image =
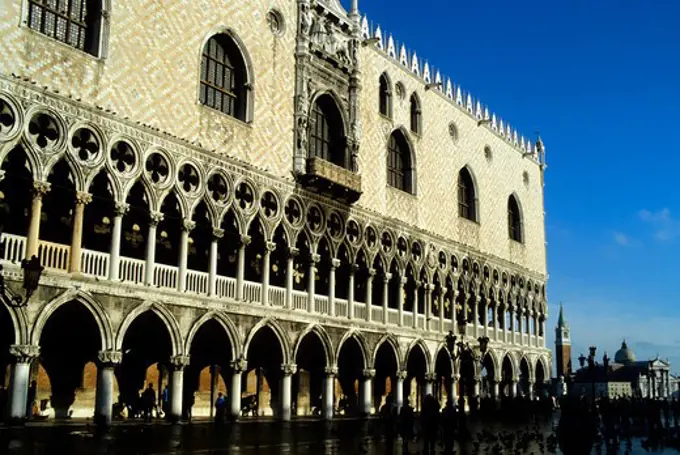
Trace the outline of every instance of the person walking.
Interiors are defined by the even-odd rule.
[[[445,454],[452,454],[454,450],[454,446],[456,434],[457,421],[456,410],[453,403],[453,400],[449,397],[447,400],[446,405],[442,413],[441,424],[441,431]]]
[[[432,394],[428,394],[423,401],[423,406],[421,414],[421,430],[424,442],[423,455],[434,455],[436,452],[436,443],[440,417],[439,404]]]
[[[396,407],[393,402],[393,398],[391,394],[386,397],[386,401],[380,410],[380,415],[386,442],[386,453],[392,455],[394,448],[394,442],[396,435],[396,424],[397,422]]]
[[[225,418],[226,408],[226,400],[222,393],[223,392],[218,392],[218,397],[215,402],[215,423],[223,423]]]
[[[409,452],[408,446],[409,442],[413,437],[414,417],[414,411],[410,404],[409,399],[405,398],[398,421],[399,428],[399,432],[401,436],[403,445],[403,454],[408,454]]]
[[[143,410],[144,419],[147,421],[151,421],[153,417],[153,410],[156,406],[156,395],[155,391],[153,387],[153,383],[149,383],[147,389],[143,392],[142,396]]]

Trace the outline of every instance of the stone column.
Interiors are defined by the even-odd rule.
[[[299,249],[294,247],[289,247],[288,252],[287,258],[286,281],[286,308],[293,309],[293,292],[294,270],[294,261],[295,257],[299,254]]]
[[[461,375],[453,374],[451,378],[451,388],[450,392],[452,401],[455,405],[456,404],[458,397],[458,392],[457,388],[458,386],[458,382],[460,378],[460,376]]]
[[[422,284],[422,282],[418,280],[415,281],[414,293],[413,306],[412,310],[413,316],[412,326],[415,330],[417,327],[418,304],[419,300],[418,297],[418,293],[419,289]]]
[[[196,223],[192,220],[184,219],[182,225],[178,262],[178,279],[177,288],[179,292],[186,292],[187,272],[189,238],[190,232],[196,227]]]
[[[474,338],[476,339],[479,335],[479,306],[481,302],[481,297],[479,296],[475,296],[473,310],[473,324],[474,322],[473,328]]]
[[[234,420],[238,420],[241,413],[241,384],[243,372],[247,371],[247,362],[243,359],[238,359],[231,362],[232,374],[231,387],[229,391],[230,395],[229,397],[230,401],[230,417]]]
[[[208,295],[212,297],[217,295],[217,276],[218,260],[219,252],[218,254],[219,242],[224,236],[225,232],[223,229],[213,229],[209,257],[209,284]]]
[[[432,318],[432,293],[434,289],[434,285],[430,283],[426,283],[424,286],[425,290],[424,295],[425,313],[426,325],[426,329],[429,329],[429,322]]]
[[[112,281],[117,281],[120,277],[120,251],[122,231],[122,224],[123,218],[129,209],[129,205],[125,203],[116,203],[114,207],[114,214],[111,240],[110,247],[109,278]]]
[[[340,260],[334,258],[331,261],[329,272],[329,283],[328,292],[329,310],[330,316],[334,317],[336,316],[335,303],[335,297],[336,275],[336,270],[341,264]]]
[[[361,384],[361,405],[360,409],[361,413],[367,416],[371,414],[372,400],[372,381],[375,376],[376,372],[374,369],[364,369]]]
[[[510,397],[517,397],[518,393],[518,380],[516,379],[512,379],[509,384],[509,391]]]
[[[347,316],[350,320],[354,318],[354,300],[355,296],[354,292],[355,284],[355,275],[359,268],[358,264],[351,264],[349,272],[349,276],[348,285],[349,286],[348,293],[348,310]]]
[[[9,418],[13,421],[23,421],[26,417],[30,417],[27,412],[28,405],[27,398],[30,376],[30,370],[31,362],[39,356],[40,347],[32,345],[11,345],[9,351],[11,356],[15,357],[15,363],[13,367],[9,395]]]
[[[270,264],[271,254],[276,248],[276,243],[272,242],[266,242],[262,260],[262,290],[261,301],[264,306],[270,306],[269,293],[270,271],[271,268]]]
[[[145,280],[145,285],[152,286],[154,283],[155,252],[156,244],[156,235],[157,227],[164,217],[163,213],[159,212],[151,212],[149,215],[149,221],[146,251]]]
[[[424,378],[425,379],[424,388],[424,394],[425,396],[434,394],[433,393],[433,384],[436,382],[437,378],[436,374],[432,373],[427,373]]]
[[[76,274],[81,273],[82,239],[84,212],[85,206],[92,201],[92,195],[85,192],[77,192],[76,197],[72,229],[72,233],[71,246],[69,260],[69,273]]]
[[[114,373],[115,367],[121,363],[123,358],[123,353],[119,351],[99,351],[98,356],[99,362],[97,372],[97,380],[95,404],[95,421],[98,425],[106,427],[111,424],[114,399],[113,393],[114,389],[115,374]]]
[[[323,416],[325,420],[330,420],[333,418],[334,410],[334,400],[335,378],[338,372],[338,367],[326,367],[324,371],[325,375],[323,386],[323,399],[322,403],[323,409]]]
[[[453,289],[452,287],[451,306],[451,328],[450,330],[455,332],[456,330],[456,296],[457,298],[456,291],[457,291],[455,287]]]
[[[382,304],[383,310],[383,324],[387,325],[388,321],[389,297],[389,282],[392,277],[392,273],[385,273],[383,277],[383,300]]]
[[[497,401],[499,398],[499,382],[494,380],[490,382],[491,388],[491,394],[493,399]]]
[[[308,305],[307,309],[309,313],[313,313],[315,310],[315,291],[316,269],[316,265],[320,260],[320,255],[316,254],[311,254],[310,257],[308,273]]]
[[[43,196],[50,191],[51,183],[39,181],[33,181],[33,194],[31,210],[31,215],[26,243],[25,258],[29,259],[33,256],[38,256],[39,244],[39,237],[41,216],[42,202]]]
[[[397,294],[398,306],[398,323],[400,327],[403,326],[403,314],[404,308],[405,292],[404,287],[407,281],[407,279],[403,274],[396,278],[399,280],[398,295]]]
[[[292,376],[297,370],[297,366],[294,364],[285,364],[281,366],[283,374],[281,385],[281,419],[286,422],[291,420],[291,396]]]
[[[533,399],[534,397],[534,390],[535,384],[534,380],[530,379],[528,382],[528,395],[530,399]]]
[[[444,306],[445,300],[445,296],[447,292],[447,288],[443,287],[440,289],[439,300],[439,311],[440,329],[440,333],[445,333],[444,327],[445,321],[445,316],[444,318],[445,310]]]
[[[404,390],[404,382],[407,377],[407,371],[401,370],[396,372],[396,387],[395,400],[398,412],[400,412],[404,402],[404,398],[403,394]]]
[[[366,285],[366,321],[371,323],[372,317],[372,293],[373,279],[376,274],[375,269],[369,267]]]
[[[245,257],[246,247],[251,243],[251,237],[247,235],[241,235],[240,237],[238,253],[238,260],[236,292],[236,299],[242,301],[243,301],[244,297],[244,291],[245,261]]]
[[[170,380],[170,396],[169,417],[172,422],[177,422],[181,420],[182,416],[183,385],[184,381],[183,378],[184,368],[189,365],[189,356],[175,356],[170,359],[170,363],[172,367],[172,374]]]

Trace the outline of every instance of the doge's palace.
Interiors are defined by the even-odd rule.
[[[4,0],[0,15],[0,190],[9,214],[3,216],[2,261],[6,295],[23,295],[21,261],[36,256],[45,269],[26,307],[7,300],[0,307],[0,378],[9,390],[11,417],[25,418],[27,397],[34,397],[40,412],[51,417],[95,418],[109,423],[116,405],[136,403],[139,392],[152,384],[156,393],[169,389],[166,413],[174,419],[209,415],[218,392],[227,395],[230,417],[258,414],[289,420],[296,415],[372,414],[391,393],[400,407],[408,399],[417,409],[426,394],[470,406],[473,398],[544,394],[551,375],[551,355],[545,341],[547,275],[543,197],[546,148],[540,139],[526,139],[490,108],[361,13],[355,0],[348,11],[336,0],[206,0],[199,2],[136,0]]]

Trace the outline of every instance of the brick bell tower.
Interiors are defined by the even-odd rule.
[[[571,352],[570,331],[569,327],[564,318],[562,305],[560,303],[560,310],[557,325],[555,329],[555,342],[556,364],[556,370],[557,378],[563,377],[567,378],[572,374]]]

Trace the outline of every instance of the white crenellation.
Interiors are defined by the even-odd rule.
[[[392,35],[390,35],[388,39],[387,54],[391,57],[395,59],[397,58],[396,53],[396,49],[394,40]]]
[[[517,131],[513,131],[509,124],[505,124],[495,113],[489,111],[489,107],[482,104],[481,100],[474,98],[470,92],[465,92],[460,86],[452,82],[450,78],[442,76],[439,70],[435,70],[427,61],[421,68],[416,51],[410,55],[405,45],[396,41],[390,33],[389,37],[378,24],[373,28],[365,15],[361,21],[361,35],[364,40],[372,36],[379,39],[375,47],[386,53],[388,57],[396,60],[415,75],[421,78],[425,84],[430,84],[432,80],[432,74],[434,74],[434,82],[438,84],[437,90],[478,120],[490,120],[489,128],[512,145],[527,153],[532,149],[532,142],[525,138],[524,143],[519,139]],[[397,59],[397,47],[400,51]]]

